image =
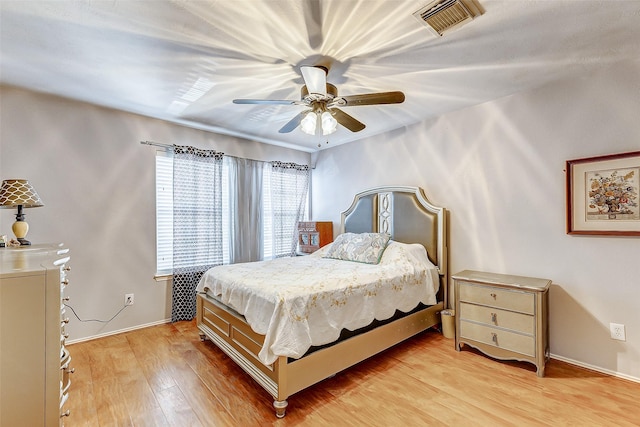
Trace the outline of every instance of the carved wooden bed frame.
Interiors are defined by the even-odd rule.
[[[209,338],[268,392],[274,397],[273,405],[278,418],[284,418],[288,397],[405,340],[410,337],[439,323],[441,310],[448,306],[447,251],[446,210],[431,204],[419,187],[387,186],[367,190],[357,194],[351,206],[342,213],[341,232],[388,232],[393,240],[405,243],[420,243],[426,248],[429,258],[438,268],[440,280],[437,305],[425,307],[408,315],[365,332],[324,347],[295,360],[281,356],[272,365],[266,366],[257,358],[265,337],[254,332],[241,315],[205,294],[197,294],[197,323],[202,341]]]

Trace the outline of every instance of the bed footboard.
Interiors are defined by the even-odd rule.
[[[289,397],[296,393],[405,340],[410,337],[439,323],[439,313],[443,308],[442,302],[369,331],[352,337],[293,361],[281,356],[272,366],[264,365],[258,358],[264,337],[253,332],[242,316],[229,309],[219,302],[203,294],[198,294],[197,299],[197,325],[200,331],[230,357],[274,398],[273,404],[278,418],[284,417]]]

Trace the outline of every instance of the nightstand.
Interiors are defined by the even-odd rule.
[[[456,336],[455,340],[456,350],[460,351],[462,345],[467,344],[494,358],[505,360],[517,360],[533,363],[537,368],[537,375],[543,378],[546,361],[549,355],[548,326],[548,290],[552,280],[466,270],[452,276],[454,281],[456,301]]]

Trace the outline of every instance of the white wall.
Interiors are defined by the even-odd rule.
[[[72,341],[133,327],[165,321],[170,315],[171,290],[168,282],[155,282],[155,147],[140,144],[141,139],[171,144],[175,143],[219,150],[231,155],[262,160],[283,160],[309,164],[309,154],[222,135],[213,134],[135,115],[2,86],[0,90],[0,179],[27,178],[44,201],[45,207],[24,210],[31,229],[27,237],[32,243],[63,242],[71,249],[69,303],[82,319],[109,319],[122,307],[125,293],[135,293],[135,304],[125,310],[108,325],[93,322],[79,323],[70,312],[71,322],[68,329]],[[12,236],[11,225],[15,219],[15,210],[1,209],[0,214],[0,233]]]
[[[338,231],[341,212],[349,206],[355,193],[371,187],[396,184],[423,187],[432,202],[450,210],[450,274],[466,268],[553,279],[550,295],[550,345],[553,356],[640,380],[640,237],[578,237],[565,234],[565,160],[640,150],[640,63],[629,62],[586,73],[578,78],[453,113],[394,132],[321,151],[313,175],[313,220],[333,220]],[[627,342],[613,341],[609,336],[609,322],[626,324]]]

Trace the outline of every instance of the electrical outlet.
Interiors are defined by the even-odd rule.
[[[610,330],[611,338],[615,340],[617,340],[626,341],[625,330],[625,326],[622,324],[610,323]]]
[[[129,294],[125,294],[125,298],[124,303],[126,306],[135,304],[134,303],[134,294],[133,293]]]

